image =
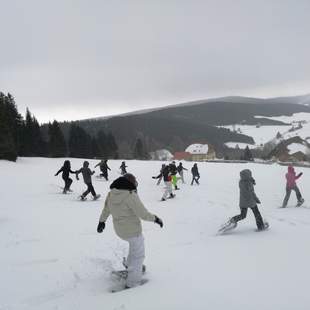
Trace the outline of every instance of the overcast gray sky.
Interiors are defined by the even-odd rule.
[[[240,95],[263,97],[294,95],[310,93],[310,0],[215,0],[211,1],[187,0],[50,0],[0,0],[1,7],[0,30],[0,90],[14,94],[19,109],[23,114],[27,106],[40,122],[51,120],[70,120],[122,113],[139,109],[154,107],[219,96]]]

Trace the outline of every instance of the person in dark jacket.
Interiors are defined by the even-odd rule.
[[[80,196],[81,200],[85,200],[87,195],[91,192],[92,195],[94,200],[98,199],[100,196],[101,195],[97,195],[92,184],[92,181],[91,176],[96,172],[89,169],[89,163],[88,161],[84,161],[83,166],[80,170],[76,171],[76,176],[77,180],[79,180],[78,176],[81,172],[83,177],[84,182],[87,186],[87,190]]]
[[[71,170],[71,164],[69,160],[65,160],[63,165],[60,169],[55,175],[56,177],[61,171],[62,173],[62,177],[65,183],[64,190],[63,188],[63,192],[65,195],[68,191],[71,192],[73,191],[70,188],[71,185],[73,181],[69,176],[70,173],[75,174],[76,172]]]
[[[267,223],[264,222],[257,205],[261,203],[255,193],[254,189],[255,181],[252,176],[251,170],[245,169],[240,172],[239,190],[240,190],[239,206],[241,210],[240,214],[235,216],[230,219],[230,222],[237,225],[237,222],[246,218],[248,209],[251,209],[255,217],[257,228],[259,230],[263,230],[267,228]]]
[[[162,197],[161,201],[165,201],[168,197],[170,198],[174,198],[175,196],[172,191],[172,185],[171,181],[172,181],[170,169],[170,165],[166,165],[163,169],[161,173],[157,176],[154,176],[151,178],[156,179],[163,178],[165,185],[165,191]]]
[[[181,178],[183,184],[185,183],[184,180],[184,172],[182,171],[186,170],[185,171],[189,170],[184,167],[183,166],[181,161],[177,167],[177,170]]]
[[[95,169],[98,165],[100,168],[101,173],[100,176],[105,178],[108,182],[108,170],[110,170],[110,171],[112,170],[108,167],[107,162],[107,160],[102,160],[94,167]]]
[[[126,166],[126,164],[124,160],[121,164],[120,168],[121,170],[121,175],[125,175],[127,172],[126,168],[129,166]]]
[[[194,181],[195,181],[198,186],[199,184],[200,175],[199,173],[197,163],[195,163],[191,169],[192,176],[192,180],[191,185],[193,185]]]
[[[160,171],[160,175],[159,173],[157,184],[158,186],[160,184],[162,179],[163,179],[163,174],[162,176],[163,169],[164,169],[166,165],[164,164],[162,164]],[[153,177],[153,178],[157,178],[158,177]]]

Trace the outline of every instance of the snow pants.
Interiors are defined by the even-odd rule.
[[[140,235],[126,239],[125,239],[129,244],[129,250],[127,258],[126,264],[128,267],[128,275],[126,281],[126,286],[129,287],[133,287],[139,285],[141,281],[142,277],[142,269],[145,256],[144,238],[142,234],[140,234]]]
[[[255,217],[257,228],[260,229],[264,228],[264,224],[263,219],[257,206],[253,208],[251,208],[251,209]],[[240,215],[234,216],[231,220],[235,222],[237,222],[244,219],[247,215],[248,208],[241,208],[241,212]]]
[[[302,199],[302,197],[298,187],[297,186],[296,184],[293,188],[290,188],[286,187],[286,194],[283,202],[282,207],[286,207],[291,194],[291,191],[294,190],[296,194],[296,197],[299,203]]]
[[[96,194],[96,193],[93,187],[92,183],[86,183],[87,187],[87,190],[81,195],[84,197],[86,197],[91,191],[91,193],[95,198]]]
[[[63,178],[63,179],[65,183],[65,185],[64,190],[68,191],[69,190],[71,185],[73,181],[72,179],[68,177],[69,178]]]
[[[185,183],[184,180],[184,174],[183,170],[179,172],[179,174],[183,184]]]
[[[102,174],[101,172],[101,176],[103,176],[108,182],[108,172],[105,170],[101,170]]]
[[[165,199],[172,194],[172,183],[170,181],[166,181],[164,182],[165,184],[165,191],[162,198]]]
[[[192,186],[194,182],[195,181],[197,185],[199,185],[199,181],[198,180],[200,179],[200,175],[193,175],[193,178],[191,184]]]

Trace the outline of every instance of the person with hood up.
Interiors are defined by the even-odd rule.
[[[191,169],[192,177],[191,185],[193,185],[194,181],[195,181],[198,186],[199,184],[200,175],[199,173],[197,163],[195,163]]]
[[[252,175],[251,170],[245,169],[240,172],[239,189],[240,193],[239,200],[239,206],[241,211],[240,214],[233,217],[225,224],[222,227],[218,232],[224,232],[228,230],[232,229],[236,227],[238,222],[246,218],[249,207],[254,214],[258,231],[264,230],[268,228],[269,224],[263,220],[257,205],[261,203],[255,193],[254,189],[255,181]]]
[[[174,198],[175,196],[172,191],[172,180],[170,168],[170,165],[165,165],[165,167],[163,168],[161,173],[157,176],[153,176],[152,178],[154,179],[158,179],[163,178],[165,185],[165,190],[163,195],[161,199],[161,201],[165,201],[168,197],[170,198]]]
[[[127,172],[126,168],[129,166],[126,166],[126,164],[124,160],[121,164],[120,168],[121,170],[121,175],[125,175]]]
[[[89,163],[88,161],[84,161],[83,166],[80,170],[76,171],[76,177],[78,181],[79,179],[78,177],[79,173],[82,173],[83,178],[84,182],[87,186],[87,190],[80,196],[81,200],[86,200],[86,196],[91,192],[92,195],[94,200],[98,199],[100,196],[101,195],[97,195],[92,184],[92,181],[91,176],[96,172],[89,169]]]
[[[111,184],[110,189],[111,189],[106,198],[103,210],[100,216],[99,223],[97,227],[97,232],[100,233],[105,229],[105,224],[109,216],[112,215],[114,230],[119,237],[129,243],[129,251],[125,264],[127,267],[128,274],[126,278],[125,288],[130,288],[141,284],[143,266],[143,262],[145,257],[144,239],[142,233],[142,229],[141,220],[153,222],[163,228],[163,223],[161,219],[147,210],[141,201],[137,193],[137,188],[138,184],[134,175],[128,173],[123,176],[118,178]]]
[[[62,177],[65,183],[64,189],[63,190],[63,194],[66,194],[68,191],[71,192],[73,191],[70,188],[71,185],[73,181],[69,176],[70,173],[75,174],[76,172],[71,170],[71,164],[69,160],[65,160],[63,165],[60,169],[55,175],[56,177],[61,171],[62,173]]]
[[[288,166],[288,171],[285,176],[286,176],[286,193],[285,197],[283,201],[282,208],[284,208],[286,207],[291,194],[291,191],[294,190],[296,194],[297,201],[298,201],[296,206],[300,206],[303,204],[304,200],[296,183],[296,180],[300,178],[301,177],[303,173],[301,171],[296,177],[296,173],[293,166],[289,165],[291,166]]]

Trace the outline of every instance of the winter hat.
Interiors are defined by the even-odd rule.
[[[125,173],[123,177],[127,179],[129,181],[136,187],[138,186],[138,183],[135,176],[134,175],[130,173]]]

